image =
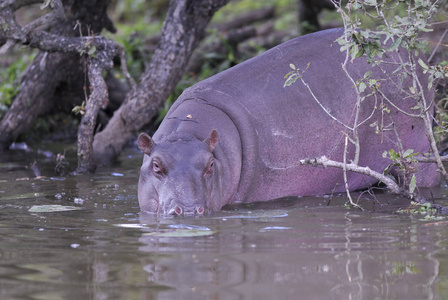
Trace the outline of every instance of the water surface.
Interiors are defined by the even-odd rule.
[[[347,209],[343,204],[348,200],[342,195],[285,199],[268,203],[227,207],[223,212],[196,218],[157,218],[152,215],[140,214],[136,194],[139,167],[142,157],[136,149],[129,149],[121,156],[119,164],[109,168],[100,168],[95,175],[57,177],[54,172],[55,154],[66,149],[67,145],[58,147],[41,145],[36,149],[28,151],[8,151],[0,154],[0,299],[363,299],[448,299],[448,220],[443,214],[441,219],[424,220],[422,215],[396,214],[398,208],[407,206],[407,201],[398,197],[379,193],[376,198],[361,196],[361,204],[366,210]],[[437,203],[445,205],[446,188],[422,191],[434,197]],[[35,174],[30,166],[35,159],[38,163],[42,177],[35,178]],[[50,212],[42,205],[55,205],[63,210]],[[67,211],[65,207],[74,207],[78,209]],[[41,207],[45,212],[34,212]],[[72,160],[68,168],[75,166]]]

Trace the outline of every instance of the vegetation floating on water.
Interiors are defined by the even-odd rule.
[[[79,210],[82,208],[78,207],[71,206],[55,205],[33,205],[29,210],[29,212],[37,213],[50,212],[58,212],[75,210]]]
[[[434,205],[428,202],[424,203],[420,203],[413,201],[412,200],[410,204],[411,205],[406,208],[397,210],[397,213],[403,214],[407,214],[419,216],[424,215],[424,217],[418,220],[425,221],[443,220],[447,218],[448,217],[439,215],[439,213],[445,209],[441,207],[439,208],[435,207]]]

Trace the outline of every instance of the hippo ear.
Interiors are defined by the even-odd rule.
[[[144,153],[149,156],[154,145],[155,144],[151,137],[147,134],[145,133],[141,133],[139,136],[137,141],[139,149]]]
[[[218,144],[219,140],[219,135],[217,130],[213,129],[212,129],[209,134],[207,138],[204,141],[207,145],[210,151],[213,152],[215,148]]]

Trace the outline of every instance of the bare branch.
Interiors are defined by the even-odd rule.
[[[71,37],[64,37],[41,31],[35,33],[31,33],[28,41],[30,46],[48,52],[55,52],[75,54],[87,53],[91,47],[95,47],[97,51],[105,51],[111,54],[117,55],[118,53],[119,45],[112,41],[101,36]]]
[[[437,162],[436,158],[435,157],[431,157],[419,156],[417,157],[413,157],[417,162],[428,163],[433,163]],[[444,155],[446,156],[440,156],[440,161],[445,162],[447,162],[448,160],[448,155]]]
[[[356,164],[352,163],[346,164],[346,163],[334,161],[329,159],[325,156],[318,158],[310,159],[306,159],[300,160],[300,165],[314,165],[312,166],[320,165],[324,167],[333,167],[362,174],[367,175],[376,179],[380,181],[385,184],[392,193],[401,194],[402,191],[395,181],[385,175],[382,174],[373,170],[368,167],[362,167]]]
[[[53,4],[54,6],[52,11],[33,21],[24,26],[23,26],[22,30],[27,34],[38,27],[43,26],[41,25],[49,26],[56,21],[65,19],[65,14],[63,6],[60,0],[53,0]]]
[[[0,9],[3,9],[15,3],[13,2],[18,2],[20,1],[10,0],[3,0],[0,4]]]
[[[6,55],[13,47],[15,44],[15,42],[11,40],[7,40],[7,42],[1,47],[0,48],[0,56]]]
[[[138,86],[137,85],[135,81],[130,74],[127,67],[125,51],[124,50],[121,46],[119,51],[120,59],[121,69],[132,89],[134,89]]]
[[[6,2],[10,2],[11,3],[5,6],[5,7],[10,5],[12,10],[15,11],[21,8],[22,7],[31,5],[36,4],[42,4],[44,0],[6,0]]]

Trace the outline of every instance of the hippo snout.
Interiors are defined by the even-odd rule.
[[[186,208],[178,204],[175,204],[172,208],[168,210],[168,215],[178,216],[187,215],[203,215],[205,211],[205,210],[204,206],[200,205],[197,205],[192,208]]]

